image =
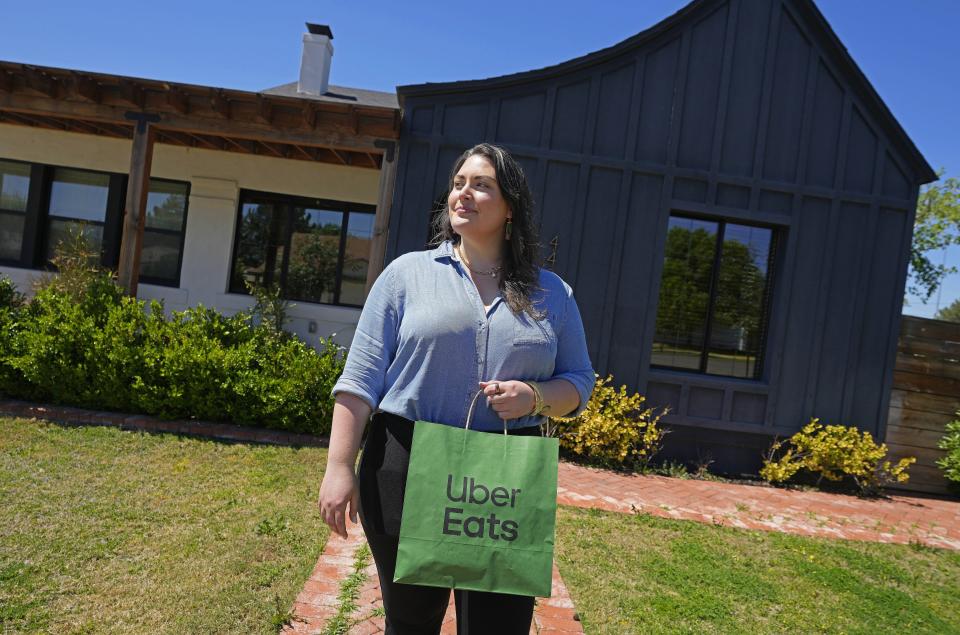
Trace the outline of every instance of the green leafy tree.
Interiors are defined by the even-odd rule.
[[[960,298],[959,298],[946,307],[942,308],[934,315],[934,319],[955,322],[960,322]]]
[[[956,178],[946,178],[924,187],[919,194],[911,253],[910,270],[907,289],[909,294],[919,297],[924,304],[939,287],[946,275],[957,272],[956,266],[936,265],[930,259],[928,254],[960,243],[960,181]],[[937,176],[942,176],[945,170],[941,169]]]

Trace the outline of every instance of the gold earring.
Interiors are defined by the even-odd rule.
[[[508,242],[511,238],[512,230],[512,221],[509,217],[506,222],[505,238]]]

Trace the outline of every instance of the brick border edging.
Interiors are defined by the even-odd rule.
[[[328,447],[329,437],[245,426],[196,420],[167,420],[147,415],[92,410],[65,406],[40,404],[24,401],[0,398],[0,415],[7,416],[36,418],[67,425],[93,425],[117,427],[124,430],[173,433],[195,437],[288,446]]]
[[[349,538],[343,540],[331,533],[311,574],[292,606],[293,619],[280,631],[284,635],[315,635],[322,632],[328,622],[336,613],[340,604],[339,593],[343,579],[353,571],[356,550],[367,542],[360,525],[347,522]],[[563,580],[555,559],[552,568],[551,598],[537,598],[530,629],[531,634],[546,635],[582,634],[584,630],[576,612],[575,605]],[[382,635],[385,628],[385,617],[372,615],[374,608],[383,608],[376,565],[371,561],[364,570],[368,578],[360,590],[355,609],[350,616],[353,623],[348,632],[351,635]],[[441,635],[453,635],[456,631],[454,600],[451,593],[441,629]]]

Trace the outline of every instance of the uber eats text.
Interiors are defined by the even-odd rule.
[[[463,535],[473,538],[481,538],[486,536],[494,540],[514,541],[518,537],[519,527],[515,520],[505,519],[492,512],[487,516],[464,516],[464,508],[447,506],[444,511],[443,534],[457,536]],[[473,477],[464,477],[455,483],[453,475],[448,473],[446,493],[449,501],[478,505],[491,504],[496,507],[515,508],[521,488],[489,487],[477,482]]]

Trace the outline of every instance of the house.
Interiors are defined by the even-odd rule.
[[[385,264],[407,251],[425,249],[432,215],[445,194],[449,167],[463,150],[480,141],[500,142],[517,156],[528,174],[537,204],[544,261],[573,286],[585,324],[591,358],[597,371],[647,396],[649,405],[669,406],[666,456],[692,460],[712,459],[720,471],[755,471],[773,436],[789,436],[814,416],[884,437],[917,195],[936,175],[849,55],[812,0],[695,0],[674,15],[614,46],[546,68],[487,79],[399,86],[396,95],[326,85],[332,48],[329,28],[309,24],[299,82],[256,93],[0,63],[0,271],[27,285],[47,261],[51,244],[70,225],[82,219],[103,247],[103,262],[139,274],[138,296],[163,299],[171,309],[201,303],[228,311],[250,306],[243,281],[279,282],[294,301],[292,328],[308,340],[334,332],[348,345],[365,292]],[[135,248],[136,227],[121,228],[124,207],[135,220],[139,193],[147,192],[142,248]]]
[[[788,437],[814,416],[884,436],[918,188],[937,177],[852,59],[812,0],[695,0],[669,18],[614,46],[549,67],[495,78],[397,87],[403,111],[397,179],[389,223],[387,259],[424,247],[433,208],[446,189],[449,166],[464,149],[482,140],[504,144],[518,157],[530,179],[537,203],[544,259],[574,288],[585,325],[591,359],[599,373],[646,395],[649,405],[671,407],[665,455],[694,461],[712,459],[717,470],[755,472],[773,436]]]
[[[231,313],[253,305],[245,283],[279,284],[292,301],[290,327],[309,343],[335,332],[338,343],[349,345],[368,285],[379,268],[368,267],[371,258],[382,260],[385,211],[395,167],[400,114],[395,94],[329,85],[333,35],[328,26],[307,24],[299,80],[256,93],[0,61],[0,271],[25,291],[47,267],[55,245],[72,229],[82,228],[91,243],[101,250],[101,263],[120,271],[120,278],[142,299],[161,299],[169,311],[201,304]],[[136,218],[142,208],[144,227],[124,227],[124,218]]]

